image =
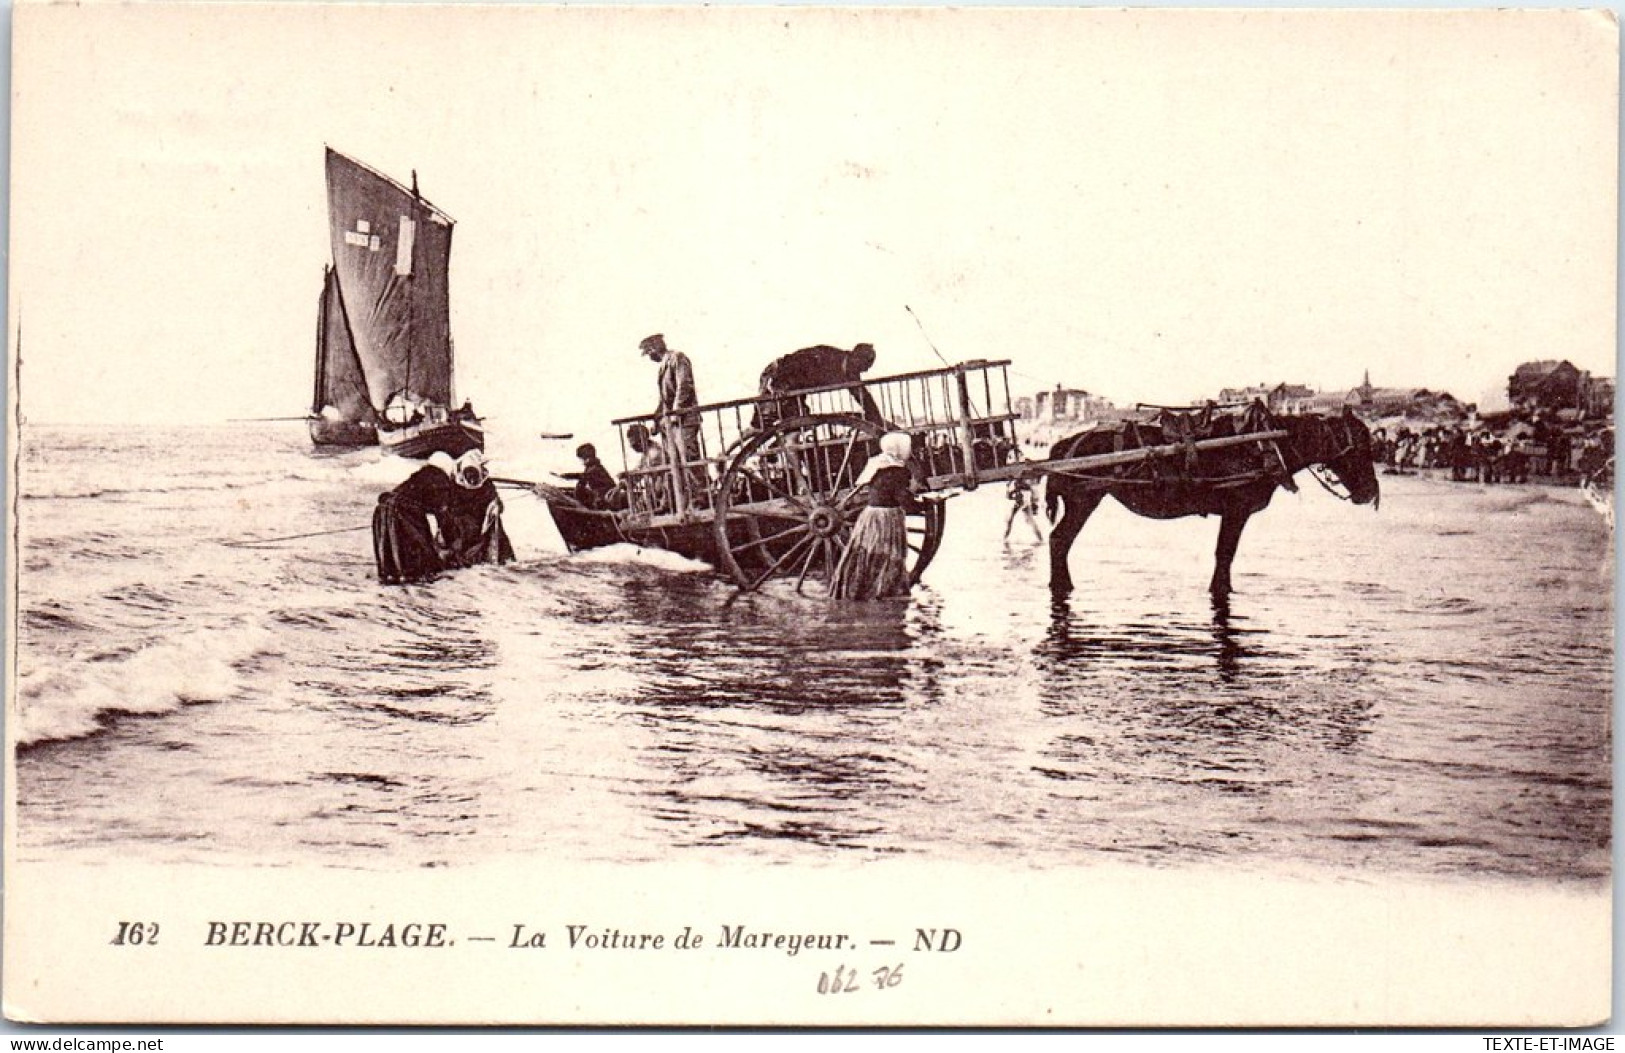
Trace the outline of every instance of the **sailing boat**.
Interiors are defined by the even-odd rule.
[[[312,440],[317,446],[362,447],[378,444],[375,416],[359,359],[345,319],[337,285],[337,273],[329,266],[324,269],[323,289],[319,300],[314,400],[308,427]]]
[[[453,220],[418,194],[415,176],[410,189],[329,148],[326,157],[332,263],[324,278],[317,343],[315,404],[310,424],[312,439],[319,445],[378,445],[401,456],[423,458],[439,450],[455,456],[484,445],[483,430],[469,403],[453,410],[453,349],[450,335],[448,271]]]

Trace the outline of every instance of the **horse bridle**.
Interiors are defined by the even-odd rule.
[[[1307,466],[1313,478],[1329,493],[1343,501],[1352,501],[1352,493],[1337,473],[1328,465],[1356,450],[1358,445],[1353,424],[1347,417],[1338,417],[1326,421],[1326,426],[1333,434],[1334,440],[1342,444],[1332,453],[1318,458]]]

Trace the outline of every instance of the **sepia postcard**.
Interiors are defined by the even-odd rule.
[[[20,2],[12,13],[4,1015],[19,1024],[949,1027],[1597,1027],[1611,1017],[1618,22],[1610,11],[107,3]]]

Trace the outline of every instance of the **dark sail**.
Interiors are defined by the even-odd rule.
[[[374,412],[340,299],[337,275],[329,266],[325,271],[323,288],[319,303],[317,358],[313,415],[339,421],[370,424],[374,419]]]
[[[407,188],[329,149],[326,158],[332,252],[343,307],[373,409],[400,424],[417,403],[449,408],[452,397],[452,357],[449,327],[448,274],[452,220]]]

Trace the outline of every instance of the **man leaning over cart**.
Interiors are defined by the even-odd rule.
[[[764,396],[781,396],[771,403],[761,402],[753,421],[753,428],[766,428],[780,420],[806,415],[808,411],[806,398],[792,393],[844,383],[850,383],[849,392],[861,408],[866,419],[878,424],[884,424],[878,405],[862,385],[862,374],[872,367],[876,359],[875,347],[868,343],[859,343],[850,350],[828,345],[806,347],[776,359],[765,368],[759,379],[759,395]]]

